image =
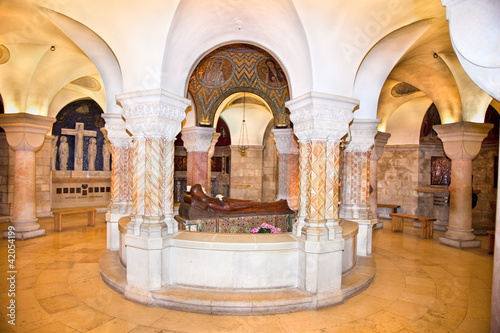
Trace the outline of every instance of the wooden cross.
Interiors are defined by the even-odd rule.
[[[89,130],[84,130],[84,123],[76,122],[75,125],[75,129],[68,129],[64,128],[60,130],[63,135],[75,135],[75,145],[74,152],[75,150],[74,159],[74,170],[81,171],[83,163],[83,146],[84,136],[96,137],[98,132]]]

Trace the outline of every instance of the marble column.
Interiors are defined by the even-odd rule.
[[[36,197],[36,165],[35,154],[42,146],[45,141],[45,136],[56,119],[23,113],[17,114],[0,114],[0,126],[6,131],[6,138],[9,145],[15,152],[14,184],[13,203],[11,209],[11,224],[15,229],[16,235],[16,239],[27,239],[45,235],[45,229],[41,229],[37,222]]]
[[[128,197],[130,183],[129,179],[130,167],[129,151],[132,144],[132,139],[126,131],[125,122],[120,114],[104,114],[103,117],[106,121],[105,128],[107,133],[107,137],[111,144],[112,165],[111,166],[111,199],[106,216],[107,236],[107,246],[108,250],[118,250],[120,237],[118,225],[118,220],[123,217],[131,214],[131,201]]]
[[[285,104],[291,113],[290,118],[294,126],[294,133],[298,137],[300,154],[299,159],[300,170],[299,189],[299,209],[298,218],[293,231],[300,236],[299,243],[299,288],[308,292],[317,294],[328,293],[332,295],[340,293],[343,240],[341,236],[342,230],[338,223],[339,219],[337,210],[338,192],[333,190],[334,184],[339,185],[339,149],[340,139],[348,132],[349,124],[352,120],[352,111],[359,101],[349,98],[326,94],[311,92],[289,101]]]
[[[215,152],[215,147],[221,135],[221,133],[214,132],[212,138],[208,152],[208,156],[207,175],[207,183],[210,184],[210,192],[211,194],[212,190],[211,185],[212,181],[211,173],[212,169],[212,157],[214,156]]]
[[[302,233],[302,228],[305,223],[305,219],[307,216],[307,208],[309,204],[308,200],[309,186],[309,180],[310,166],[309,162],[310,148],[310,144],[309,140],[299,140],[299,179],[298,202],[298,213],[297,211],[296,221],[293,226],[293,234],[300,237]]]
[[[127,285],[125,289],[125,297],[143,303],[148,301],[147,291],[158,290],[169,283],[168,263],[162,260],[168,250],[166,239],[168,235],[174,232],[176,223],[173,219],[173,177],[174,141],[181,128],[182,121],[185,117],[185,109],[191,104],[188,100],[163,90],[153,90],[119,95],[117,99],[123,107],[123,113],[126,128],[132,135],[133,154],[132,159],[132,199],[132,212],[126,233],[123,238],[126,251],[127,263]]]
[[[195,184],[200,184],[210,196],[211,189],[211,182],[209,182],[210,176],[208,173],[208,169],[209,161],[208,152],[210,148],[214,132],[215,131],[213,127],[190,127],[182,129],[182,139],[187,152],[187,185],[191,186]]]
[[[373,218],[376,219],[376,224],[374,225],[374,229],[379,229],[383,227],[383,223],[379,221],[378,214],[378,206],[377,208],[378,200],[378,161],[383,154],[385,145],[386,145],[391,135],[390,133],[381,132],[377,132],[375,139],[374,145],[371,152],[370,161],[370,184],[372,191],[371,195],[369,200]]]
[[[472,161],[480,151],[482,141],[487,135],[493,125],[489,124],[475,123],[462,121],[457,123],[438,125],[433,126],[442,142],[445,153],[451,160],[451,181],[449,186],[450,194],[450,200],[449,223],[444,237],[439,237],[439,242],[443,244],[458,248],[471,247],[480,247],[480,241],[475,239],[472,227]]]
[[[369,199],[370,195],[370,169],[371,151],[374,144],[374,140],[380,120],[360,119],[354,119],[350,129],[350,141],[344,151],[342,170],[342,192],[340,213],[340,217],[357,222],[359,226],[357,241],[357,251],[358,255],[366,256],[371,254],[371,242],[373,225],[377,222],[373,217]]]
[[[291,209],[296,211],[298,208],[298,172],[299,164],[298,153],[299,155],[298,145],[294,137],[293,131],[290,127],[286,129],[273,129],[272,132],[273,133],[279,158],[278,183],[278,189],[277,200],[286,199]]]

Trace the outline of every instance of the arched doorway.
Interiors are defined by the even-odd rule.
[[[223,186],[228,186],[228,195],[235,198],[242,198],[257,201],[274,201],[276,197],[271,197],[268,193],[276,193],[277,179],[277,166],[276,149],[272,145],[272,135],[270,130],[274,128],[290,128],[289,115],[285,108],[285,103],[289,98],[289,89],[286,73],[277,60],[268,52],[253,45],[237,43],[220,47],[206,55],[196,66],[189,80],[188,93],[193,102],[193,107],[196,118],[195,124],[199,127],[214,127],[221,118],[227,124],[231,138],[229,158],[230,162],[230,172],[223,182]],[[239,153],[238,145],[245,144],[240,141],[240,130],[244,119],[248,132],[249,150],[246,156]],[[220,194],[212,190],[212,195]],[[212,163],[216,163],[212,157]]]

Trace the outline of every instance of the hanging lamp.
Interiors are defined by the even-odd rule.
[[[238,149],[242,157],[246,156],[248,149],[248,132],[246,124],[245,114],[246,108],[246,104],[245,91],[243,99],[244,100],[243,109],[243,117],[240,131],[240,135]]]

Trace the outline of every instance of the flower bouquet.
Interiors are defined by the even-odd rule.
[[[250,230],[250,233],[280,233],[281,231],[281,229],[280,228],[276,228],[273,226],[267,223],[262,223],[260,227],[254,228]]]

